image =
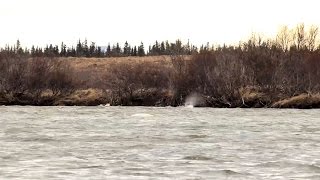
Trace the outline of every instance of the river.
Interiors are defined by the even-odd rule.
[[[230,109],[167,107],[163,108],[145,107],[63,107],[1,106],[0,115],[0,179],[168,179],[320,179],[320,110],[277,109]]]

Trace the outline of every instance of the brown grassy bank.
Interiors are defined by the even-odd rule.
[[[104,104],[130,106],[182,106],[187,100],[197,106],[216,107],[225,107],[232,108],[237,107],[248,108],[252,107],[259,108],[263,107],[284,108],[320,108],[320,102],[320,46],[316,42],[317,28],[311,28],[309,32],[304,31],[304,27],[300,25],[292,32],[285,29],[278,34],[276,40],[268,40],[264,41],[254,36],[249,40],[236,46],[227,46],[219,47],[203,46],[198,50],[188,50],[188,46],[172,46],[174,51],[169,51],[171,55],[136,57],[138,56],[100,58],[66,57],[58,57],[44,56],[36,57],[10,50],[0,51],[0,104],[5,105],[95,105]],[[190,55],[182,55],[186,52],[193,53]]]
[[[217,107],[241,107],[245,108],[254,107],[259,108],[263,107],[284,108],[320,108],[320,99],[316,89],[309,91],[311,88],[310,83],[305,83],[306,88],[298,89],[300,85],[295,82],[288,87],[276,82],[277,76],[265,74],[274,78],[267,81],[270,77],[257,76],[248,66],[252,66],[246,62],[237,60],[239,64],[235,63],[237,56],[228,54],[230,59],[226,62],[220,63],[226,54],[219,52],[206,51],[192,56],[158,56],[136,57],[100,58],[61,58],[55,59],[41,58],[2,58],[2,74],[0,100],[0,104],[5,105],[72,105],[93,106],[103,104],[130,106],[136,105],[141,106],[183,106],[189,95],[196,94],[198,101],[196,106]],[[260,84],[256,81],[258,77],[266,81]],[[310,81],[311,76],[300,76],[305,78]],[[310,59],[302,61],[309,64]],[[284,68],[277,64],[276,68]],[[306,63],[303,67],[308,67]]]

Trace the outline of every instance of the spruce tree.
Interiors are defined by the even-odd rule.
[[[121,49],[119,43],[117,43],[115,48],[116,56],[121,56]]]
[[[76,56],[78,57],[82,56],[83,52],[83,49],[80,39],[79,40],[76,47],[75,52],[76,50]]]
[[[95,42],[91,42],[91,44],[89,50],[88,57],[94,57],[95,55],[96,45],[95,47]]]
[[[153,47],[152,49],[151,45],[149,45],[148,55],[153,55]]]
[[[15,52],[18,54],[23,54],[23,48],[22,50],[21,46],[19,38],[16,43],[16,48]]]
[[[133,52],[133,56],[137,56],[137,47],[135,45]]]
[[[165,54],[165,49],[166,51],[165,46],[164,42],[161,42],[160,49],[160,54],[163,55]]]
[[[95,57],[101,57],[102,55],[101,48],[99,45],[96,49],[94,55],[95,53]]]
[[[138,48],[138,56],[145,56],[144,46],[142,42],[141,42],[140,46]]]
[[[160,47],[158,41],[156,41],[155,44],[155,51],[156,55],[159,55],[160,53]]]
[[[82,47],[83,47],[83,55],[87,57],[91,56],[89,54],[89,49],[87,41],[87,39],[85,39],[85,40]]]
[[[34,57],[35,57],[35,53],[36,51],[34,45],[33,45],[31,49],[31,56]]]
[[[58,45],[55,45],[54,49],[53,47],[53,52],[54,56],[59,56],[59,49]]]
[[[67,56],[67,52],[66,48],[68,48],[66,46],[62,41],[61,46],[60,56],[64,57]]]
[[[127,41],[126,41],[124,45],[123,51],[123,55],[125,56],[129,56],[130,55],[130,51],[131,49]]]
[[[106,50],[106,56],[110,57],[111,55],[111,47],[109,43]]]

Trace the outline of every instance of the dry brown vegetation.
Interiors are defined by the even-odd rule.
[[[0,104],[60,105],[90,105],[109,104],[114,105],[179,106],[184,104],[189,95],[196,94],[201,100],[200,106],[219,107],[268,107],[291,108],[320,108],[320,102],[319,94],[320,90],[320,47],[317,43],[317,27],[312,27],[307,31],[303,25],[299,25],[291,30],[285,27],[280,31],[275,40],[263,40],[259,37],[254,36],[246,42],[236,47],[228,46],[214,48],[210,47],[201,47],[200,52],[195,52],[191,55],[175,54],[167,56],[93,58],[54,58],[38,57],[30,58],[18,55],[12,56],[0,53]]]
[[[76,86],[76,80],[71,66],[66,62],[58,59],[44,58],[28,58],[16,56],[12,57],[6,56],[2,54],[0,57],[0,78],[1,76],[0,85],[0,101],[5,102],[2,104],[37,105],[50,105],[59,97],[65,96],[73,92]]]
[[[319,108],[320,106],[320,95],[318,94],[300,94],[300,95],[288,98],[274,103],[271,107],[278,108]]]
[[[113,58],[66,58],[55,59],[47,58],[35,58],[1,57],[1,89],[0,104],[6,104],[57,105],[93,105],[106,104],[117,105],[176,106],[183,105],[188,95],[195,93],[199,94],[204,101],[200,106],[223,107],[277,107],[286,108],[290,107],[305,108],[316,107],[320,106],[318,95],[311,95],[319,92],[319,84],[317,80],[319,76],[318,69],[320,58],[319,52],[309,52],[293,61],[289,57],[300,53],[295,51],[285,54],[281,51],[274,51],[275,55],[271,57],[266,55],[272,49],[258,45],[254,50],[250,49],[236,49],[204,50],[200,53],[189,56],[178,55],[172,56],[152,56],[136,58],[125,57]],[[277,59],[282,55],[284,59]],[[295,71],[290,71],[291,67]]]

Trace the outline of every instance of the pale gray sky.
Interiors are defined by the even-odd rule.
[[[95,42],[99,45],[118,42],[122,43],[126,40],[132,44],[137,44],[141,41],[148,45],[156,40],[168,40],[172,41],[178,38],[185,42],[189,39],[195,44],[204,44],[208,42],[216,44],[228,43],[236,43],[247,38],[253,31],[269,36],[274,35],[281,25],[293,26],[303,22],[307,25],[319,25],[320,17],[318,12],[320,1],[316,0],[205,0],[108,0],[0,0],[0,46],[7,44],[13,44],[19,38],[23,45],[34,45],[44,46],[49,43],[60,45],[62,40],[68,45],[74,45],[79,38]]]

